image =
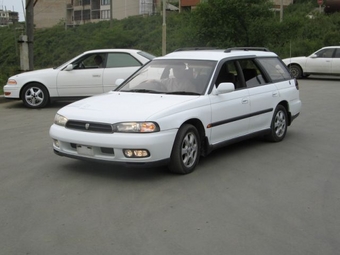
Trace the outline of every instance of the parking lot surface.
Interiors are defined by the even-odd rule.
[[[216,255],[221,254],[246,255],[298,255],[329,255],[340,254],[340,158],[339,150],[340,102],[340,79],[326,79],[310,78],[299,81],[301,98],[303,105],[302,112],[289,128],[285,140],[280,143],[268,143],[261,139],[255,139],[226,147],[216,151],[201,160],[195,172],[185,176],[170,174],[166,168],[136,169],[84,162],[56,156],[53,152],[48,130],[58,109],[68,103],[59,102],[40,110],[26,109],[20,101],[1,101],[0,106],[0,254],[32,254],[43,255],[78,254],[161,255],[175,254]]]

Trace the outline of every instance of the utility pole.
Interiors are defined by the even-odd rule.
[[[34,5],[36,4],[37,0],[26,0],[26,29],[28,48],[29,70],[33,70],[34,69],[33,58],[33,51],[34,31]]]
[[[114,26],[113,25],[113,0],[110,0],[110,27]]]
[[[284,21],[283,20],[283,0],[281,0],[280,3],[280,22]]]
[[[166,0],[163,0],[163,16],[162,33],[162,55],[164,56],[166,53]]]

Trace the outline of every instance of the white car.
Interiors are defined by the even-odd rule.
[[[125,81],[114,91],[75,102],[59,110],[50,129],[54,152],[58,155],[79,159],[109,162],[131,166],[167,165],[172,172],[183,174],[191,173],[198,163],[200,156],[208,155],[212,150],[231,143],[254,136],[263,135],[273,142],[283,141],[287,128],[300,113],[301,104],[297,82],[289,73],[286,67],[276,54],[268,51],[247,50],[237,49],[219,50],[178,51],[154,59]]]
[[[323,75],[340,75],[340,46],[331,46],[327,47],[323,47],[309,56],[297,57],[283,59],[283,61],[288,67],[291,73],[294,78],[303,78],[309,76],[310,74]]]
[[[115,81],[119,78],[126,79],[143,65],[155,57],[148,53],[139,50],[129,49],[103,49],[101,50],[93,50],[85,52],[58,67],[33,71],[24,73],[18,74],[9,78],[4,88],[4,97],[11,99],[21,99],[26,106],[30,108],[40,108],[44,107],[50,102],[54,100],[67,99],[77,99],[94,95],[106,92],[116,88]]]

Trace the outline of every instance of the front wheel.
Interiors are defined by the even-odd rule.
[[[201,144],[199,134],[196,128],[192,125],[188,124],[184,124],[179,130],[178,132],[173,146],[169,168],[171,172],[179,174],[187,174],[192,172],[195,168],[199,161],[200,153],[200,148]]]
[[[30,108],[42,108],[46,106],[48,104],[49,100],[49,95],[47,90],[44,86],[40,84],[33,83],[28,85],[24,88],[24,89],[22,93],[22,98],[24,105]]]
[[[286,109],[282,105],[278,105],[273,116],[272,122],[271,125],[271,129],[270,133],[267,137],[268,140],[274,142],[279,142],[283,140],[286,134],[287,130],[288,121],[287,117],[287,113]]]
[[[301,67],[297,65],[294,64],[290,66],[289,69],[292,76],[294,78],[299,79],[297,78],[302,78],[303,74]]]

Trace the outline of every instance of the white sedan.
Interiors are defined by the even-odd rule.
[[[263,135],[273,142],[278,142],[284,139],[288,127],[299,114],[301,106],[298,83],[292,78],[283,62],[272,52],[252,50],[242,50],[238,48],[226,50],[178,51],[162,57],[155,58],[121,84],[116,90],[75,102],[59,110],[50,129],[54,151],[57,155],[80,159],[114,163],[132,166],[142,166],[166,164],[173,173],[187,174],[194,170],[201,156],[208,155],[212,150],[231,143],[254,136]]]
[[[4,94],[6,98],[13,99],[21,99],[25,105],[30,108],[40,108],[44,107],[50,102],[54,100],[67,99],[76,99],[90,96],[110,91],[116,88],[115,81],[120,78],[126,79],[143,65],[155,57],[148,53],[139,50],[129,49],[103,49],[101,50],[93,50],[85,52],[78,56],[59,66],[60,67],[39,70],[18,74],[9,78],[4,88]]]
[[[283,61],[288,67],[291,73],[294,78],[301,78],[309,76],[310,74],[323,75],[340,75],[340,46],[331,46],[327,47],[323,47],[309,56],[297,57],[283,59]]]

